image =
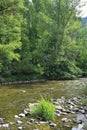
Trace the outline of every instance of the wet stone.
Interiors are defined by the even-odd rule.
[[[55,127],[58,126],[54,123],[53,123],[48,124],[52,127]]]
[[[30,122],[33,123],[35,122],[35,119],[31,118],[33,119],[30,119]]]
[[[85,110],[79,110],[79,112],[82,112],[80,113],[85,114]]]
[[[7,128],[9,128],[9,124],[3,124],[2,127]]]
[[[16,123],[12,122],[9,122],[10,125],[14,125]]]
[[[83,121],[81,120],[77,120],[77,124],[82,124]]]
[[[28,109],[24,109],[24,112],[25,116],[26,116],[30,115],[30,110],[27,108]]]
[[[74,107],[73,110],[73,111],[78,112],[79,112],[79,108],[78,107]]]
[[[1,123],[0,125],[0,129],[2,127]]]
[[[17,120],[16,123],[18,124],[22,124],[23,122],[19,120]]]
[[[59,117],[62,116],[60,114],[56,113],[55,115]]]
[[[47,124],[49,122],[43,121],[38,122],[41,124]]]
[[[87,111],[87,107],[85,105],[84,110]]]
[[[74,117],[72,120],[73,123],[77,123],[77,121]]]
[[[23,129],[20,125],[20,127],[18,127],[18,130],[22,130]]]
[[[65,118],[62,118],[62,122],[66,122],[65,123],[69,122],[69,119]]]
[[[16,118],[21,118],[17,115],[13,116]]]
[[[29,125],[33,124],[29,121],[27,121],[27,124]]]
[[[4,122],[3,118],[0,118],[0,124],[3,124]]]
[[[23,113],[19,114],[19,117],[25,117],[25,115],[26,114]]]

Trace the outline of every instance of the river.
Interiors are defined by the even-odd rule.
[[[4,118],[4,120],[6,123],[9,122],[15,122],[14,115],[21,113],[28,103],[38,102],[41,98],[42,97],[49,99],[57,99],[62,97],[62,96],[66,98],[67,99],[74,97],[80,96],[83,95],[84,91],[84,89],[87,85],[87,78],[80,78],[82,79],[73,80],[49,81],[42,82],[38,83],[26,84],[16,85],[0,86],[0,118]],[[72,129],[67,127],[67,128],[63,126],[60,120],[62,120],[59,118],[54,119],[54,120],[58,125],[58,129],[56,128],[51,128],[47,126],[42,127],[40,126],[33,125],[32,127],[30,126],[24,126],[23,130],[29,130],[27,129],[34,130],[37,126],[39,130],[52,130],[50,129],[59,130],[70,130]],[[17,130],[17,127],[19,126],[14,125],[13,127],[12,125],[12,130]],[[30,118],[28,117],[25,119],[23,120],[27,120]],[[72,130],[76,130],[74,127]]]

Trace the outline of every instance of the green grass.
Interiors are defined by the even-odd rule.
[[[55,109],[53,105],[54,104],[52,104],[48,101],[47,101],[44,99],[42,99],[37,106],[34,107],[32,111],[33,112],[31,113],[37,117],[42,117],[43,120],[52,120],[54,117],[54,113]]]

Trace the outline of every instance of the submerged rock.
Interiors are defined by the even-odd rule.
[[[52,127],[55,127],[58,126],[54,123],[53,123],[48,124]]]

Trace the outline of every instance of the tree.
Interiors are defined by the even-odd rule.
[[[87,74],[87,24],[85,27],[81,27],[77,32],[76,37],[77,35],[77,40],[78,52],[77,61],[76,59],[78,67],[82,70],[83,76],[86,76]]]
[[[10,69],[9,67],[12,61],[15,60],[19,60],[20,55],[19,57],[18,50],[20,49],[21,45],[21,22],[22,18],[20,14],[20,10],[22,7],[23,1],[21,0],[11,0],[5,1],[7,0],[1,0],[0,3],[0,70],[1,74],[5,74],[5,75],[10,73]]]
[[[22,43],[21,58],[21,62],[20,60],[18,71],[22,72],[26,74],[32,74],[39,73],[39,74],[49,78],[58,78],[63,77],[67,72],[68,77],[74,75],[78,75],[78,69],[75,62],[76,57],[74,57],[72,49],[68,47],[73,46],[75,49],[76,43],[76,39],[74,35],[77,30],[80,26],[79,22],[76,18],[75,13],[75,8],[77,4],[77,1],[73,0],[74,1],[66,0],[53,0],[55,1],[49,0],[32,0],[32,3],[27,0],[25,2],[25,6],[28,10],[24,13],[25,25],[23,23],[22,38]],[[72,58],[72,54],[73,56],[73,61]],[[76,52],[74,48],[73,50]],[[69,65],[68,66],[68,67],[65,66]],[[20,66],[21,63],[21,68]]]

